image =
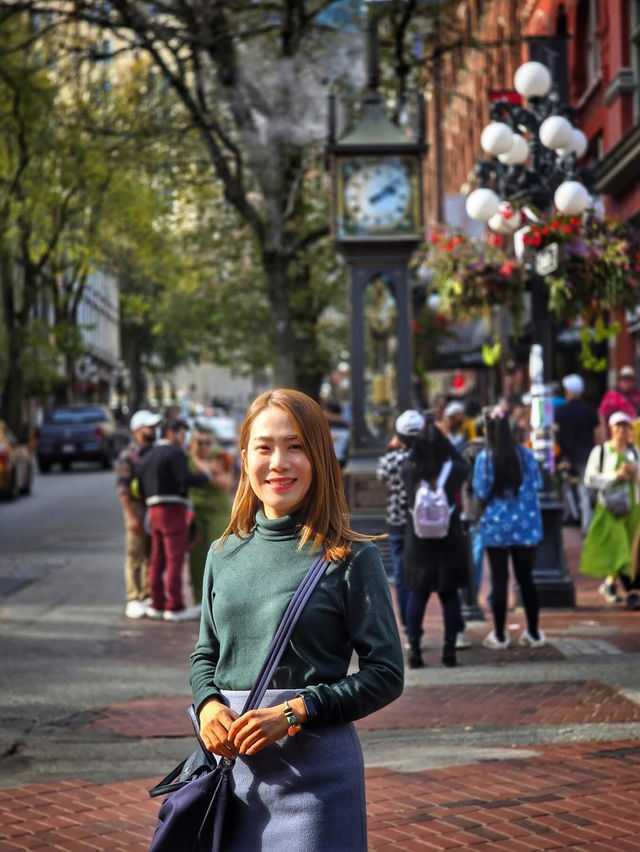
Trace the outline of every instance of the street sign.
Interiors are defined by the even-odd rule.
[[[536,252],[535,261],[535,270],[538,275],[545,276],[556,271],[559,265],[559,247],[557,243],[553,243]]]

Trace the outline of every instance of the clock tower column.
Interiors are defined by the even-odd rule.
[[[383,532],[387,488],[374,478],[378,455],[384,452],[398,414],[414,405],[412,397],[412,342],[408,286],[408,263],[413,252],[423,239],[422,158],[426,150],[424,127],[424,102],[418,98],[419,127],[417,138],[411,138],[387,117],[378,88],[377,25],[374,18],[369,21],[368,46],[369,82],[358,123],[345,135],[336,139],[335,101],[330,98],[328,152],[332,183],[332,233],[337,250],[346,258],[350,277],[351,384],[352,426],[350,462],[345,470],[345,485],[353,527],[363,532]]]

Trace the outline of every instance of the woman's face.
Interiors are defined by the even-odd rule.
[[[264,410],[253,420],[247,448],[242,451],[243,462],[253,491],[262,503],[267,518],[274,519],[290,514],[301,506],[310,488],[312,480],[312,465],[304,450],[292,420],[284,410],[272,405]]]

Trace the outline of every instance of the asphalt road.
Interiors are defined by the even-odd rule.
[[[52,777],[75,777],[89,755],[95,764],[90,774],[97,780],[103,777],[152,775],[173,758],[179,759],[184,746],[154,741],[125,744],[107,737],[75,738],[74,731],[89,712],[109,703],[163,693],[189,696],[187,666],[145,665],[137,655],[130,662],[118,658],[118,650],[127,644],[129,623],[124,619],[123,524],[112,472],[88,467],[36,476],[32,495],[0,506],[0,787]]]

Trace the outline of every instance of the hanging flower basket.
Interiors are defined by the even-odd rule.
[[[512,313],[516,329],[520,328],[523,314],[525,281],[522,267],[501,248],[501,238],[491,235],[485,240],[471,239],[463,234],[452,234],[443,229],[430,231],[428,243],[415,255],[414,264],[431,269],[433,277],[431,288],[440,298],[438,310],[458,322],[464,322],[482,315],[489,317],[491,308],[500,305],[507,307]]]
[[[606,359],[595,357],[591,344],[617,335],[621,327],[615,319],[616,314],[636,310],[640,302],[640,232],[626,224],[609,219],[599,220],[591,217],[585,221],[577,217],[557,216],[547,223],[533,226],[524,239],[525,244],[534,249],[540,249],[555,242],[559,245],[559,267],[557,272],[544,278],[549,294],[549,308],[557,318],[570,324],[580,320],[582,327],[580,334],[582,345],[581,360],[584,366],[597,370],[606,369]]]

